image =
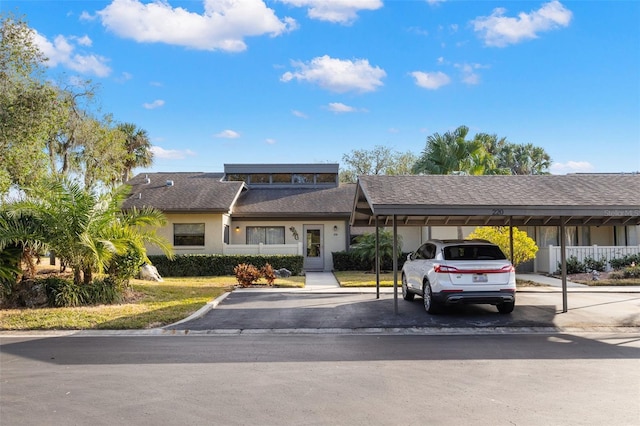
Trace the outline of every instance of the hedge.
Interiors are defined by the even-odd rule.
[[[332,253],[333,261],[333,267],[335,271],[368,271],[372,269],[370,262],[364,261],[353,252],[340,251]],[[391,259],[383,259],[381,266],[381,270],[393,270],[393,267]],[[407,257],[408,253],[401,253],[398,259],[398,270],[401,269]]]
[[[298,255],[214,255],[176,255],[173,260],[169,260],[166,256],[160,255],[147,256],[156,268],[161,276],[170,277],[201,276],[213,276],[234,275],[234,267],[241,263],[251,264],[258,268],[261,268],[268,263],[272,266],[274,270],[285,268],[290,271],[293,275],[301,275],[303,268],[303,257]]]

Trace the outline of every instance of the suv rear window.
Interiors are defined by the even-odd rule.
[[[466,244],[460,245],[447,246],[443,248],[445,260],[505,260],[506,257],[498,246],[486,245],[473,245]]]

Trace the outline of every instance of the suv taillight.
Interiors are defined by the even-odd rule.
[[[460,271],[456,268],[452,266],[436,264],[434,267],[434,272],[439,273],[453,273],[458,272]]]

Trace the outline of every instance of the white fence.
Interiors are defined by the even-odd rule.
[[[611,268],[609,263],[611,259],[621,258],[627,255],[636,254],[640,253],[640,246],[601,246],[595,245],[591,246],[566,246],[566,255],[567,259],[573,256],[579,261],[583,263],[585,258],[589,257],[597,261],[604,259],[607,261],[607,271]],[[559,270],[559,264],[561,260],[561,247],[557,246],[548,246],[550,247],[540,248],[536,256],[535,264],[536,272],[554,273]]]
[[[262,254],[267,255],[303,255],[302,241],[295,244],[265,244],[241,245],[235,244],[236,245],[223,244],[223,254],[228,255]]]

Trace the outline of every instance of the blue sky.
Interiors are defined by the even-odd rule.
[[[134,123],[149,133],[155,155],[155,166],[145,171],[221,171],[225,163],[284,163],[341,162],[343,153],[383,145],[400,152],[421,153],[428,135],[467,125],[472,133],[494,133],[515,143],[532,143],[545,149],[553,159],[552,173],[587,172],[634,172],[640,168],[640,1],[532,1],[325,0],[59,1],[1,1],[0,8],[23,16],[37,33],[36,41],[48,57],[51,76],[90,78],[99,85],[100,106],[118,121]]]

